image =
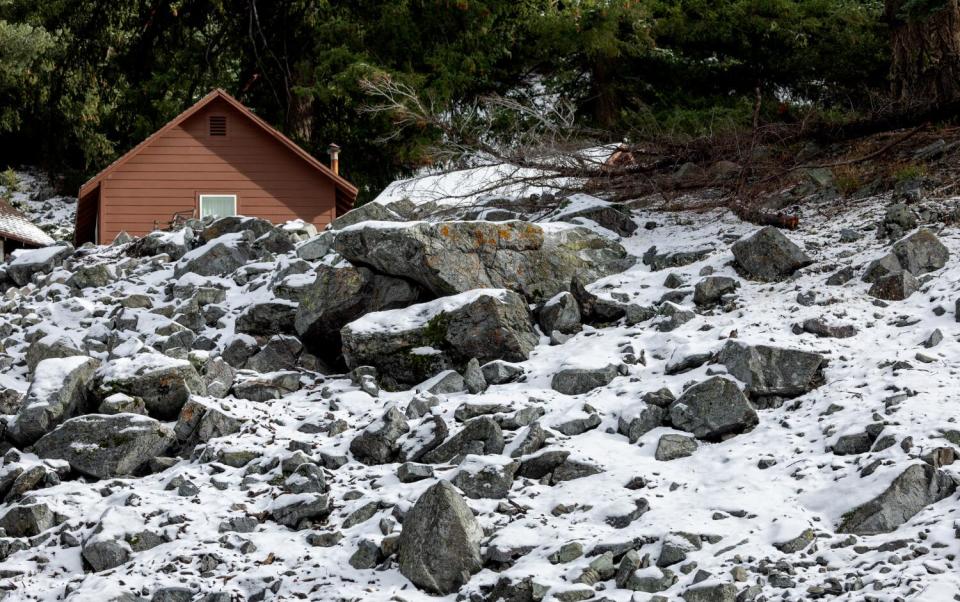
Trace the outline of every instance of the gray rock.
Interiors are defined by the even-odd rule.
[[[294,336],[276,335],[271,337],[259,350],[246,361],[244,368],[262,373],[296,369],[298,364],[298,360],[303,350],[303,344]]]
[[[448,436],[449,430],[445,421],[440,415],[425,416],[406,436],[399,440],[399,448],[398,460],[418,462],[428,453],[440,445]]]
[[[434,477],[434,470],[432,466],[423,464],[419,464],[411,462],[407,462],[400,465],[397,470],[397,476],[399,481],[403,483],[410,483]]]
[[[845,513],[837,529],[837,533],[850,533],[860,535],[869,535],[892,532],[927,506],[953,495],[957,488],[956,480],[945,472],[937,469],[927,463],[913,464],[897,476],[886,490],[873,499]]]
[[[97,478],[109,478],[133,474],[149,460],[162,454],[176,439],[170,428],[151,418],[133,414],[100,415],[94,414],[69,419],[34,444],[34,452],[42,458],[66,460],[75,471]]]
[[[733,278],[721,276],[709,276],[702,279],[695,285],[694,294],[694,303],[698,306],[709,306],[714,305],[720,301],[723,296],[734,293],[739,286],[739,282]]]
[[[657,310],[657,318],[653,326],[660,332],[670,332],[695,318],[695,313],[671,302],[663,302]]]
[[[578,219],[588,219],[609,230],[623,237],[627,237],[634,233],[638,227],[632,218],[628,210],[622,207],[606,205],[597,205],[580,210],[564,213],[556,219],[576,224]]]
[[[12,425],[8,428],[8,435],[21,446],[26,446],[32,443],[66,420],[89,409],[94,377],[99,362],[92,358],[81,356],[43,360],[37,365],[32,383]]]
[[[486,390],[488,386],[479,362],[476,358],[471,358],[467,363],[465,367],[463,377],[464,383],[468,391],[472,394],[479,394]]]
[[[379,547],[375,542],[364,539],[359,542],[357,549],[347,562],[355,569],[374,569],[379,561],[380,551]]]
[[[117,277],[116,272],[113,266],[105,264],[95,264],[97,265],[82,266],[77,269],[67,281],[67,285],[80,289],[103,287],[115,281]]]
[[[0,527],[8,537],[33,537],[57,525],[57,518],[51,508],[44,502],[15,505],[9,508],[0,519]]]
[[[485,380],[490,385],[495,385],[506,384],[518,380],[524,373],[524,367],[501,360],[494,360],[481,366],[481,370]],[[957,315],[960,316],[960,311]]]
[[[618,418],[618,433],[628,437],[630,443],[634,444],[646,433],[662,425],[667,414],[663,408],[643,403],[629,406]]]
[[[544,304],[539,313],[539,323],[543,332],[548,334],[556,331],[566,334],[571,334],[579,331],[581,327],[579,306],[574,296],[569,292],[564,291],[554,296]]]
[[[551,388],[561,393],[569,395],[578,395],[609,384],[619,373],[619,368],[612,363],[600,368],[564,368],[555,373],[551,381]]]
[[[256,258],[256,254],[252,248],[248,237],[239,234],[227,234],[212,240],[203,246],[193,250],[183,256],[174,266],[174,277],[178,278],[188,273],[194,273],[203,276],[228,276],[248,262]]]
[[[787,397],[793,397],[804,394],[824,384],[823,370],[827,363],[826,359],[818,353],[761,345],[750,345],[734,340],[728,340],[717,356],[717,363],[723,364],[731,375],[746,384],[745,390],[752,398],[773,395]]]
[[[812,318],[803,321],[800,327],[800,331],[812,334],[822,338],[849,338],[857,335],[857,330],[855,326],[851,324],[832,324],[821,318]]]
[[[902,268],[915,276],[940,269],[945,266],[950,255],[948,250],[939,240],[933,232],[924,227],[896,242],[892,248],[892,252],[897,258]]]
[[[698,446],[694,438],[682,435],[674,434],[666,434],[660,437],[655,454],[655,459],[659,461],[669,461],[690,456],[695,452]]]
[[[132,397],[122,393],[116,393],[106,398],[102,401],[97,409],[97,413],[104,414],[113,414],[128,413],[146,415],[147,413],[146,407],[142,399],[138,397]]]
[[[461,463],[457,472],[451,480],[452,484],[461,489],[466,496],[475,499],[485,498],[500,499],[507,497],[514,480],[514,476],[520,464],[518,461],[508,459],[498,456],[482,456],[468,455]]]
[[[275,229],[269,221],[261,218],[241,216],[227,216],[215,220],[203,228],[202,235],[204,241],[211,241],[227,234],[235,234],[250,231],[254,239],[262,236]]]
[[[869,451],[876,437],[866,432],[840,436],[837,442],[831,446],[831,451],[836,455],[852,455],[865,453]]]
[[[73,254],[74,249],[70,244],[62,243],[54,246],[29,250],[21,253],[6,265],[6,275],[18,286],[23,286],[31,280],[34,274],[46,274],[62,264],[64,260]]]
[[[237,332],[255,335],[271,336],[277,334],[289,334],[293,333],[294,318],[298,310],[297,304],[289,301],[277,300],[255,303],[248,306],[238,317],[236,321],[236,328]]]
[[[801,551],[810,545],[816,538],[814,531],[811,529],[805,529],[802,533],[786,541],[774,543],[774,547],[785,554],[792,554]]]
[[[437,395],[450,394],[462,392],[467,389],[466,384],[462,376],[454,370],[445,370],[435,375],[416,386],[416,391]]]
[[[227,362],[221,357],[215,357],[207,360],[203,365],[201,377],[205,387],[207,396],[215,398],[224,398],[229,392],[236,377],[236,370]]]
[[[399,560],[400,572],[418,587],[432,593],[441,594],[454,593],[482,568],[480,544],[483,533],[471,511],[455,488],[448,481],[440,481],[424,492],[410,511],[405,515],[399,543]]]
[[[351,441],[350,450],[358,460],[366,464],[383,464],[393,461],[398,449],[397,440],[410,430],[405,417],[395,406],[390,406],[381,417],[369,425],[356,437]]]
[[[116,393],[123,393],[143,400],[150,415],[161,420],[174,420],[191,394],[204,395],[206,391],[203,381],[191,363],[184,360],[176,360],[160,354],[139,354],[132,357],[119,358],[108,363],[98,371],[97,395],[102,400]]]
[[[868,292],[869,295],[882,300],[893,301],[897,301],[906,299],[919,289],[920,284],[915,277],[908,272],[904,271],[897,273],[888,275],[875,280]]]
[[[710,584],[708,585],[695,585],[687,589],[682,595],[685,602],[737,602],[737,593],[736,586],[732,584]]]
[[[367,221],[390,222],[402,222],[407,220],[391,208],[384,204],[371,202],[351,210],[335,219],[329,226],[330,230],[337,231],[356,224]]]
[[[183,406],[173,431],[177,438],[185,447],[193,447],[201,443],[205,443],[215,438],[224,436],[238,432],[241,426],[240,420],[228,414],[211,404],[199,398],[193,397]]]
[[[362,365],[374,365],[387,383],[387,377],[397,383],[414,385],[447,369],[461,370],[472,357],[484,362],[499,359],[521,361],[526,359],[538,340],[531,323],[526,302],[516,292],[501,291],[476,291],[406,308],[376,313],[378,324],[400,323],[405,326],[387,328],[379,326],[369,327],[369,317],[350,323],[341,330],[344,358],[348,367],[353,368]]]
[[[431,464],[449,462],[470,454],[485,455],[502,453],[504,446],[504,440],[501,427],[494,419],[488,416],[482,416],[465,422],[462,429],[431,451],[423,456],[422,461]]]
[[[676,428],[690,432],[699,439],[715,441],[743,432],[758,424],[759,418],[756,411],[743,393],[733,381],[722,377],[713,377],[687,389],[670,407],[671,422]]]
[[[335,237],[335,232],[331,231],[324,231],[297,246],[296,251],[296,255],[302,259],[309,261],[315,261],[325,256],[331,249],[333,241]]]
[[[884,277],[894,274],[900,273],[903,269],[897,257],[892,252],[887,254],[868,263],[862,276],[862,280],[868,283],[872,283]]]
[[[761,281],[781,281],[786,279],[799,269],[811,264],[812,260],[795,244],[774,227],[767,226],[748,237],[739,240],[731,247],[737,264],[750,278]]]
[[[276,506],[271,510],[271,518],[276,522],[291,528],[298,529],[308,521],[322,520],[328,516],[331,510],[326,495],[315,494],[311,496],[295,495],[286,503],[280,498],[275,502]]]
[[[165,587],[155,590],[150,602],[193,602],[194,594],[191,589],[184,587]]]
[[[421,290],[407,280],[378,274],[366,268],[318,265],[315,269],[317,274],[315,281],[306,288],[295,316],[294,325],[297,333],[309,348],[323,357],[329,358],[338,354],[341,346],[340,330],[347,324],[367,313],[405,307],[416,302],[421,294]]]
[[[690,251],[683,251],[667,253],[657,253],[657,249],[654,245],[644,253],[642,260],[644,264],[650,266],[651,271],[658,271],[669,268],[680,267],[694,263],[703,259],[709,255],[715,250],[711,247],[707,247]]]
[[[25,356],[29,373],[33,373],[39,363],[44,360],[54,358],[62,358],[86,355],[83,351],[77,348],[73,341],[66,337],[50,335],[41,338],[31,343],[26,349]]]
[[[178,260],[189,251],[193,244],[195,234],[191,228],[184,228],[177,232],[154,231],[136,240],[127,248],[126,253],[134,257],[151,257],[164,254],[174,261]]]
[[[261,402],[277,399],[300,389],[300,373],[293,371],[278,371],[256,376],[251,376],[241,373],[233,386],[233,394],[238,398]]]
[[[519,221],[496,223],[477,221],[404,224],[396,227],[354,228],[338,233],[334,246],[338,253],[355,265],[367,266],[381,273],[413,280],[438,297],[480,288],[509,288],[534,302],[548,299],[568,288],[572,278],[576,275],[589,282],[624,270],[634,263],[622,246],[583,227],[545,229],[538,225]]]

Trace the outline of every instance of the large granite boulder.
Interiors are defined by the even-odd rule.
[[[236,332],[254,335],[269,336],[277,334],[293,334],[294,317],[297,312],[298,304],[284,299],[273,299],[273,300],[254,303],[246,307],[236,320]]]
[[[175,359],[164,355],[152,353],[145,353],[113,360],[98,370],[98,380],[97,393],[101,399],[120,393],[142,398],[150,415],[161,420],[175,420],[191,394],[205,395],[205,383],[189,361]]]
[[[174,277],[179,278],[185,274],[192,273],[204,276],[228,276],[236,270],[255,258],[256,254],[251,245],[250,235],[242,232],[224,235],[209,241],[204,245],[190,251],[182,256],[174,267]]]
[[[36,367],[33,380],[13,423],[7,432],[13,441],[22,446],[31,444],[65,420],[87,410],[92,397],[93,381],[99,362],[95,359],[83,356],[42,360]]]
[[[752,399],[767,396],[795,397],[806,393],[824,384],[823,370],[827,364],[827,360],[819,353],[761,345],[751,345],[735,340],[728,340],[717,356],[716,362],[724,365],[729,373],[744,383],[746,392]]]
[[[957,488],[957,482],[951,475],[929,464],[919,463],[910,466],[894,479],[888,488],[873,499],[845,513],[837,530],[840,533],[851,533],[861,535],[868,535],[892,532],[927,506],[953,495]]]
[[[353,264],[370,267],[380,273],[411,279],[437,296],[449,295],[479,288],[505,288],[518,292],[531,301],[544,301],[569,288],[571,280],[575,275],[588,282],[624,270],[635,262],[620,245],[585,228],[554,224],[545,226],[519,221],[500,223],[478,222],[455,222],[358,225],[339,232],[334,243],[335,250]]]
[[[767,226],[753,234],[734,243],[732,250],[737,265],[750,278],[761,281],[781,281],[786,279],[799,269],[812,263],[812,259],[775,227]]]
[[[400,309],[370,313],[346,325],[341,331],[344,359],[349,368],[367,365],[376,367],[386,385],[390,382],[415,385],[447,369],[462,370],[472,357],[483,363],[500,358],[509,361],[524,361],[538,341],[525,300],[520,295],[504,289],[480,289]]]
[[[40,273],[46,274],[62,264],[64,260],[72,255],[74,249],[70,244],[63,243],[57,245],[19,252],[6,266],[6,272],[9,278],[19,287],[29,283],[34,274]]]
[[[418,587],[432,593],[441,594],[454,593],[482,568],[480,545],[483,532],[466,503],[453,485],[446,481],[439,481],[424,492],[410,511],[405,515],[399,542],[399,564],[401,573]]]
[[[722,377],[716,376],[686,389],[680,397],[672,403],[669,410],[671,423],[677,428],[692,433],[696,438],[711,441],[719,441],[750,429],[759,423],[758,414],[748,399],[733,381]]]
[[[916,276],[939,269],[944,267],[950,255],[948,249],[944,246],[933,232],[924,228],[918,230],[894,243],[892,250],[893,255],[897,258],[902,268]]]
[[[126,252],[130,255],[136,257],[150,257],[166,253],[172,261],[180,260],[192,247],[195,239],[194,232],[191,228],[186,227],[173,232],[163,231],[154,231],[131,243]]]
[[[339,354],[341,343],[340,330],[343,326],[367,313],[406,307],[416,302],[420,296],[420,289],[405,279],[381,275],[366,268],[357,268],[350,266],[337,266],[317,265],[316,270],[317,276],[315,281],[303,291],[299,308],[296,313],[294,324],[297,333],[308,348],[324,357],[334,357]]]
[[[34,444],[33,450],[40,458],[66,460],[75,471],[96,478],[110,478],[133,474],[151,459],[163,454],[176,439],[173,430],[154,419],[136,414],[117,414],[113,415],[91,414],[69,419]]]

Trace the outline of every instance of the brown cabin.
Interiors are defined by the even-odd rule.
[[[219,89],[212,92],[168,123],[84,184],[80,189],[76,220],[75,243],[109,244],[121,231],[137,236],[168,227],[186,217],[242,215],[264,218],[276,224],[299,219],[321,228],[353,206],[358,190],[337,173],[336,147],[332,147],[332,166],[326,166],[269,125],[224,91]]]

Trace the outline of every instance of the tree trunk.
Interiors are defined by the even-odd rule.
[[[943,0],[925,3],[927,7],[910,9],[910,0],[885,0],[886,15],[891,28],[891,66],[890,75],[894,99],[903,106],[909,107],[942,105],[960,99],[960,0]]]

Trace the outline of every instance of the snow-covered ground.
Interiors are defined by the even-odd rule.
[[[638,259],[653,245],[661,253],[716,247],[704,260],[657,272],[642,263],[588,286],[596,294],[646,306],[677,290],[663,285],[668,274],[677,274],[689,291],[706,271],[740,280],[733,309],[701,311],[673,331],[662,332],[645,323],[585,329],[560,346],[543,336],[524,367],[524,381],[492,386],[480,394],[444,394],[435,412],[456,431],[455,410],[463,404],[500,404],[516,410],[533,405],[544,410],[540,423],[547,429],[596,413],[600,426],[571,437],[554,430],[549,446],[602,468],[601,473],[552,485],[518,477],[507,499],[467,499],[485,533],[484,549],[516,550],[514,563],[498,573],[492,563],[472,577],[461,593],[485,600],[480,592],[504,578],[533,578],[553,601],[585,587],[575,582],[602,551],[627,543],[656,562],[664,543],[680,532],[699,535],[703,546],[674,567],[677,583],[659,594],[672,601],[696,582],[760,586],[756,600],[819,598],[817,587],[834,578],[842,591],[824,597],[847,601],[951,601],[960,590],[960,543],[955,532],[957,494],[924,509],[890,534],[855,537],[835,533],[842,514],[873,497],[928,449],[948,445],[942,433],[956,427],[960,397],[960,339],[953,305],[960,295],[960,232],[954,227],[937,228],[952,257],[946,267],[923,279],[922,290],[904,301],[877,304],[858,277],[839,287],[824,281],[844,265],[859,267],[887,251],[871,229],[883,215],[885,199],[868,199],[842,210],[831,204],[807,207],[798,231],[787,233],[815,262],[782,283],[758,283],[740,277],[732,267],[731,242],[758,229],[721,210],[695,214],[634,213],[639,230],[619,242]],[[395,463],[367,466],[352,459],[348,446],[357,433],[395,404],[402,412],[414,396],[414,391],[366,393],[346,377],[301,371],[301,389],[275,400],[205,399],[243,423],[239,433],[212,440],[203,456],[179,459],[171,468],[139,478],[73,479],[29,493],[65,518],[53,534],[0,560],[0,599],[13,600],[118,600],[131,592],[148,599],[158,588],[177,586],[200,592],[228,592],[246,600],[456,600],[458,595],[432,596],[413,587],[390,558],[374,569],[354,569],[349,561],[364,539],[379,543],[402,528],[394,516],[406,512],[435,479],[401,483]],[[641,395],[666,387],[679,396],[687,383],[703,381],[718,367],[710,363],[680,374],[666,375],[665,366],[685,356],[716,351],[729,339],[819,352],[827,357],[826,384],[775,409],[762,409],[757,427],[720,443],[701,442],[693,455],[667,462],[653,458],[660,437],[674,429],[657,427],[632,444],[618,432],[618,419],[641,404]],[[122,279],[75,295],[62,284],[70,274],[55,270],[44,283],[8,293],[1,320],[10,329],[4,347],[9,366],[0,377],[5,387],[25,392],[31,383],[22,359],[39,331],[80,342],[105,327],[118,299],[141,295],[153,302],[155,319],[114,335],[149,343],[183,300],[164,294],[167,285],[211,284],[226,289],[223,324],[196,332],[217,342],[214,355],[233,337],[236,320],[252,302],[272,300],[269,282],[290,257],[254,264],[247,279],[173,277],[174,262],[150,267],[129,262],[121,248],[102,247],[82,262],[118,265]],[[290,498],[277,487],[282,468],[275,461],[290,457],[297,449],[313,457],[345,457],[346,465],[325,469],[333,511],[324,527],[297,531],[264,518]],[[147,530],[162,537],[163,543],[133,554],[129,562],[101,573],[84,572],[79,541]],[[625,345],[645,357],[607,385],[575,397],[551,389],[551,377],[561,368],[621,364]],[[839,457],[827,449],[839,437],[878,422],[898,443],[881,451]],[[841,339],[794,333],[791,326],[811,317],[857,327],[857,335]],[[621,602],[652,600],[654,594],[630,591],[607,579],[594,586],[594,597]],[[802,552],[784,553],[773,546],[796,537],[811,528],[817,539]],[[256,460],[240,468],[209,460],[219,452],[248,452]],[[620,529],[606,519],[629,514],[638,498],[646,498],[650,510]],[[582,545],[585,555],[556,565],[548,557],[572,541]],[[236,533],[222,525],[239,517],[256,517],[252,532]],[[317,547],[315,536],[330,530],[344,536],[331,547]],[[451,479],[459,467],[436,465],[436,478]],[[63,202],[33,215],[65,213],[74,205]],[[841,229],[852,229],[863,235],[854,242],[841,242]],[[922,345],[937,328],[943,341],[929,349]],[[865,477],[860,472],[877,459],[880,464]],[[131,345],[113,351],[132,354],[141,346]],[[677,302],[693,310],[689,294]],[[40,461],[25,453],[21,464]],[[185,479],[197,488],[178,487]]]
[[[76,197],[57,195],[48,177],[37,169],[14,170],[17,183],[15,189],[11,191],[0,181],[0,198],[7,198],[12,206],[24,213],[33,223],[57,240],[72,240],[77,202]]]

